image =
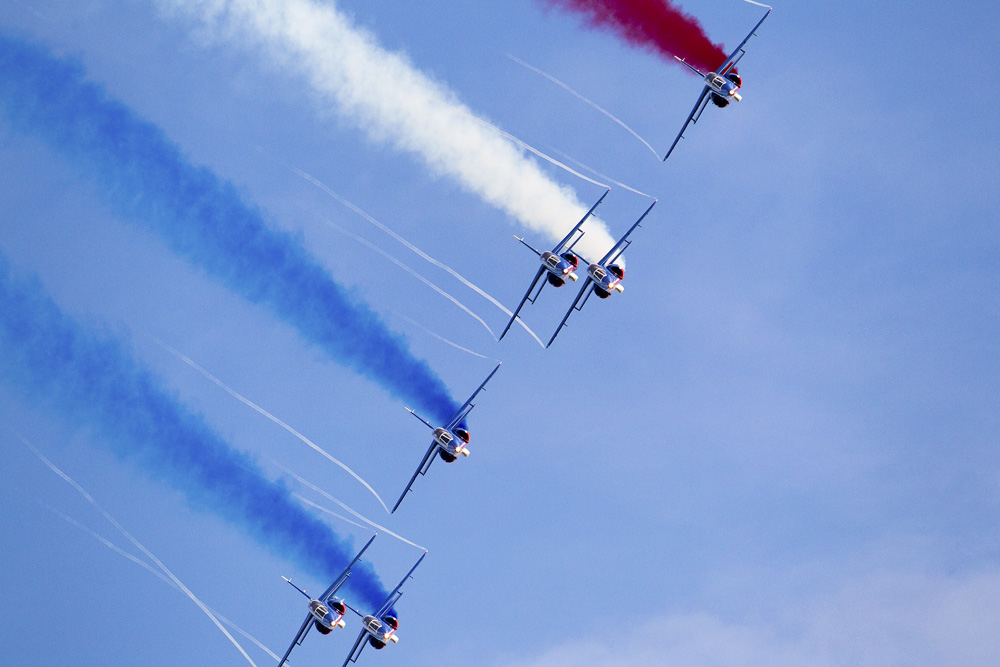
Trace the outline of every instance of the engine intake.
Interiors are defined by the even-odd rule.
[[[742,79],[738,73],[734,72],[730,72],[725,75],[727,79],[733,83],[738,87],[742,87],[743,84]]]
[[[455,428],[454,432],[461,440],[467,444],[470,442],[471,435],[468,430],[460,428]]]
[[[727,107],[730,103],[729,99],[726,98],[715,93],[712,93],[711,97],[712,101],[717,107],[722,108]]]
[[[443,449],[439,449],[438,453],[441,459],[448,463],[456,462],[457,457],[453,454]]]
[[[594,291],[597,296],[602,299],[606,299],[610,296],[610,292],[607,291],[602,288],[595,286]]]
[[[323,624],[318,620],[314,620],[314,624],[316,628],[321,634],[326,635],[330,634],[332,632],[332,628],[330,628]]]
[[[578,267],[578,259],[576,255],[572,253],[567,252],[562,254],[561,257],[571,264],[574,268]]]
[[[555,287],[560,287],[565,284],[565,280],[551,273],[547,273],[547,279],[549,283]]]

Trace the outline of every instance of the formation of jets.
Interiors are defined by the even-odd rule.
[[[586,232],[582,228],[608,194],[610,189],[594,204],[561,241],[550,250],[539,251],[519,237],[514,237],[538,256],[539,266],[528,288],[500,336],[500,341],[507,334],[526,303],[534,303],[547,283],[558,289],[568,282],[579,282],[581,261],[586,267],[583,284],[545,347],[552,344],[574,311],[580,311],[592,294],[607,300],[614,292],[623,293],[624,267],[620,258],[632,242],[630,237],[657,204],[655,199],[609,251],[597,261],[590,261],[574,248]],[[336,594],[351,575],[351,571],[374,540],[373,535],[347,567],[322,595],[315,599],[288,579],[286,580],[309,600],[307,617],[277,667],[284,667],[293,649],[301,644],[312,627],[324,636],[346,626],[345,617],[349,611],[361,618],[361,630],[344,664],[356,662],[367,644],[381,650],[390,643],[397,644],[399,623],[394,607],[402,594],[402,586],[412,575],[427,554],[423,554],[376,610],[365,615]],[[468,455],[471,436],[466,421],[477,397],[500,368],[499,363],[482,383],[444,425],[436,426],[408,408],[411,414],[432,430],[432,440],[422,459],[392,509],[394,514],[419,477],[425,475],[436,457],[450,463]],[[716,71],[704,73],[682,59],[676,58],[704,79],[704,85],[695,105],[663,160],[669,157],[689,126],[697,122],[710,100],[721,109],[742,98],[739,92],[743,82],[735,67],[745,53],[744,47],[771,12],[769,7],[767,12]]]

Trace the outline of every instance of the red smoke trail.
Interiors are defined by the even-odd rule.
[[[629,43],[654,50],[672,61],[675,55],[685,59],[692,65],[703,71],[714,71],[725,61],[728,55],[719,44],[711,43],[698,20],[675,7],[667,0],[543,0],[549,4],[583,14],[592,27],[609,30],[626,39]]]

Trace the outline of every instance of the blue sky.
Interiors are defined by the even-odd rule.
[[[535,261],[511,234],[543,246],[551,242],[449,175],[437,171],[316,91],[294,57],[278,55],[229,26],[209,26],[164,2],[6,0],[0,30],[81,62],[88,77],[241,193],[388,323],[462,401],[500,359],[505,362],[471,416],[472,456],[451,466],[435,465],[391,519],[359,483],[164,350],[155,340],[172,346],[348,464],[388,500],[396,497],[428,443],[428,432],[384,389],[331,359],[291,327],[173,252],[161,238],[109,206],[88,170],[0,117],[0,250],[19,275],[34,275],[65,313],[120,340],[182,404],[275,479],[283,478],[273,459],[431,552],[402,597],[400,645],[362,656],[367,665],[774,665],[997,664],[1000,608],[998,421],[998,128],[988,91],[1000,73],[993,52],[999,12],[991,4],[776,7],[743,60],[744,102],[724,111],[709,109],[665,165],[613,122],[506,56],[510,54],[552,74],[626,122],[659,150],[668,146],[698,93],[698,81],[680,69],[528,0],[503,3],[336,1],[335,6],[478,114],[545,153],[561,152],[660,200],[629,249],[625,294],[586,306],[548,351],[517,328],[500,344],[458,307],[328,223],[376,243],[459,299],[499,332],[506,318],[495,306],[382,233],[294,171],[307,172],[512,308],[528,284]],[[129,543],[20,442],[24,437],[85,488],[204,601],[280,654],[302,621],[302,598],[280,576],[316,592],[328,585],[109,451],[100,434],[9,381],[1,383],[4,619],[0,650],[12,662],[98,664],[113,662],[247,664],[192,602],[38,503],[53,507],[121,545]],[[736,44],[760,14],[751,4],[686,2],[713,39]],[[393,584],[422,552],[383,534],[369,552],[377,574]],[[293,654],[293,665],[344,660],[357,626],[308,641]],[[650,201],[616,186],[599,211],[613,236],[622,233]],[[548,289],[523,317],[545,339],[573,295]],[[595,202],[604,189],[547,164],[541,170],[582,202]],[[332,527],[360,547],[368,533],[332,518]],[[479,358],[442,343],[410,320],[488,358]],[[288,486],[318,504],[325,500],[286,479]],[[271,659],[243,641],[257,665]]]

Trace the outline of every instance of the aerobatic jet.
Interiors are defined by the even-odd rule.
[[[663,160],[667,160],[691,123],[697,123],[710,99],[718,108],[725,108],[734,100],[738,102],[742,99],[739,91],[743,83],[742,79],[736,70],[736,65],[746,52],[742,49],[771,12],[769,7],[767,12],[746,37],[719,68],[714,72],[704,73],[677,56],[675,58],[703,78],[705,83],[702,91],[695,105]]]
[[[591,295],[596,293],[599,298],[606,299],[614,292],[623,293],[624,267],[616,263],[623,252],[631,243],[629,237],[649,213],[658,201],[654,201],[625,234],[599,262],[589,264],[587,268],[587,279],[574,301],[546,346],[550,346],[563,327],[574,310],[581,310]]]
[[[283,667],[293,649],[302,643],[311,628],[315,627],[320,633],[325,635],[329,634],[336,628],[342,628],[346,625],[343,618],[349,608],[346,602],[340,598],[334,596],[351,575],[351,570],[377,536],[377,532],[361,550],[343,572],[324,593],[315,599],[288,579],[283,577],[293,587],[309,599],[309,612],[293,641],[277,666]]]
[[[498,340],[502,340],[504,336],[517,318],[519,312],[527,301],[535,302],[546,282],[556,287],[561,287],[569,280],[576,282],[578,278],[575,272],[578,266],[578,256],[572,252],[572,248],[582,237],[584,233],[580,229],[583,224],[593,213],[611,190],[608,190],[558,244],[550,251],[540,252],[525,242],[523,238],[514,236],[520,242],[538,255],[541,266],[537,271],[527,291],[512,315],[510,320]],[[546,279],[532,297],[532,293],[544,274]]]
[[[406,409],[433,431],[433,439],[417,469],[391,511],[394,513],[412,487],[417,477],[426,473],[434,459],[435,453],[446,462],[451,463],[457,460],[459,454],[468,458],[469,454],[468,444],[471,436],[464,421],[467,416],[474,406],[472,402],[483,389],[499,368],[499,363],[479,387],[444,426],[436,427],[411,409]]]
[[[393,610],[394,605],[402,594],[401,587],[408,580],[427,554],[426,551],[374,613],[366,615],[350,606],[348,608],[362,618],[362,629],[343,667],[357,660],[366,645],[370,644],[376,649],[382,649],[390,642],[394,644],[398,642],[397,630],[400,624]]]

